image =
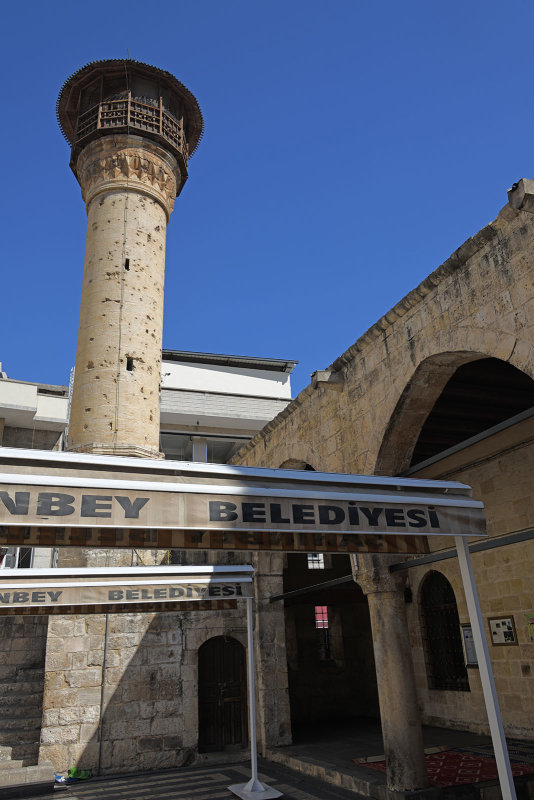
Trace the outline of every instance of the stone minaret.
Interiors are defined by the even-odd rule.
[[[196,99],[172,74],[133,60],[106,60],[86,65],[67,80],[60,93],[57,106],[59,125],[72,148],[71,167],[80,185],[88,216],[86,248],[76,362],[68,441],[69,450],[92,453],[159,457],[159,414],[166,228],[175,200],[187,178],[188,157],[194,152],[202,133],[203,119]]]

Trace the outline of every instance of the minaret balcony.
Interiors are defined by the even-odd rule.
[[[109,131],[125,131],[138,132],[163,141],[179,159],[182,163],[183,167],[187,168],[188,154],[188,149],[181,123],[161,106],[152,105],[130,97],[103,101],[86,110],[78,116],[76,128],[76,138],[74,144],[75,149],[85,145],[89,139],[94,138],[100,134],[105,134]]]

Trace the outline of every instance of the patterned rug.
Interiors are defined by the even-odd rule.
[[[499,780],[492,745],[488,744],[470,748],[444,750],[427,754],[425,758],[430,784],[441,787]],[[508,743],[513,777],[530,774],[534,774],[534,744],[511,739]],[[374,760],[354,759],[354,762],[361,766],[382,772],[386,772],[386,765],[384,760]]]
[[[529,742],[524,740],[512,739],[507,739],[507,746],[511,762],[518,761],[527,764],[534,764],[534,742]],[[466,748],[455,748],[457,751],[483,755],[493,758],[493,744],[489,743],[484,745],[471,746]]]

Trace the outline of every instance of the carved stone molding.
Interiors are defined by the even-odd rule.
[[[115,444],[96,442],[92,442],[77,446],[68,447],[68,452],[81,453],[89,453],[95,455],[118,455],[128,457],[163,459],[165,455],[155,448],[142,446],[131,444]]]
[[[130,190],[150,196],[163,206],[168,219],[174,207],[174,201],[180,181],[180,170],[174,156],[148,140],[135,136],[109,136],[94,141],[81,152],[73,168],[82,190],[82,195],[87,207],[97,195],[110,190]]]
[[[365,595],[376,593],[391,592],[401,592],[404,588],[406,581],[406,577],[402,574],[389,572],[389,564],[398,562],[400,560],[398,555],[358,554],[359,569],[354,573],[354,577]]]
[[[509,202],[513,209],[526,211],[531,213],[534,212],[534,180],[530,179],[521,179],[517,182],[516,182],[508,192]]]

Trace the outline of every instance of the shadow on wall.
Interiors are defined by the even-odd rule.
[[[129,772],[185,766],[193,761],[198,751],[198,651],[203,642],[224,632],[244,643],[246,639],[245,608],[218,612],[174,612],[66,617],[50,621],[47,663],[47,709],[44,713],[40,757],[53,763],[58,772],[73,766],[92,770],[95,774]],[[61,654],[61,662],[53,662],[52,651]],[[101,699],[103,712],[100,720]]]
[[[39,752],[39,738],[41,725],[44,683],[44,667],[48,621],[46,617],[28,616],[12,617],[0,617],[0,763],[9,760],[22,761],[22,767],[37,764]]]

